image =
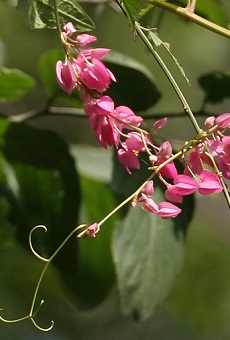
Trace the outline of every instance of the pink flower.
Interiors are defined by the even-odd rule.
[[[199,184],[192,178],[186,175],[178,175],[174,180],[174,191],[175,193],[183,196],[192,194],[193,193],[199,188]]]
[[[119,149],[118,152],[118,158],[120,162],[124,165],[126,170],[127,170],[130,175],[131,173],[130,168],[133,169],[140,169],[140,164],[137,156],[132,150],[124,149]]]
[[[208,170],[203,170],[200,175],[199,189],[198,190],[200,194],[204,195],[208,195],[214,193],[218,193],[222,191],[223,189],[219,177],[214,173]]]
[[[129,107],[125,106],[118,106],[114,111],[113,115],[119,119],[120,120],[124,122],[119,124],[121,124],[120,128],[122,129],[125,128],[129,129],[131,128],[124,123],[126,123],[130,124],[136,127],[139,127],[143,120],[143,118],[139,116],[136,115]]]
[[[156,130],[160,130],[161,129],[166,125],[167,121],[167,117],[165,117],[161,119],[154,123],[154,127]]]
[[[93,114],[101,116],[106,116],[113,112],[114,108],[114,102],[112,98],[108,96],[103,96],[98,99],[90,98],[85,102],[85,106],[84,107],[87,114]]]
[[[183,199],[183,196],[182,195],[177,193],[175,189],[177,188],[174,185],[168,184],[167,189],[165,192],[165,195],[166,199],[172,202],[177,203],[182,203]]]
[[[162,144],[156,154],[156,155],[158,158],[154,165],[157,166],[159,166],[170,158],[172,154],[172,147],[169,141],[167,141],[163,143]],[[176,167],[173,161],[172,161],[168,163],[159,171],[162,176],[164,177],[171,178],[175,178],[178,174]]]
[[[97,138],[100,144],[105,148],[107,148],[107,145],[112,146],[113,144],[118,145],[120,140],[120,134],[114,129],[113,124],[110,118],[110,117],[99,115],[93,113],[89,115],[89,119],[90,123],[94,130]]]
[[[68,23],[64,25],[63,29],[64,29],[66,35],[69,36],[70,36],[77,31],[71,22],[68,22]]]
[[[93,223],[95,224],[90,225],[86,230],[87,235],[91,237],[96,237],[96,234],[99,230],[98,224],[97,223]]]
[[[198,150],[195,150],[191,152],[189,156],[190,166],[190,168],[194,173],[199,174],[200,174],[203,169],[202,164],[202,160],[201,162],[200,154],[196,151]]]
[[[76,39],[77,43],[80,47],[86,48],[91,44],[96,41],[97,41],[97,38],[95,36],[87,34],[80,34],[82,35],[78,35]]]
[[[76,86],[76,83],[77,79],[70,61],[67,58],[67,60],[64,64],[62,61],[58,61],[56,65],[56,75],[59,86],[66,92],[70,95]]]
[[[85,60],[90,60],[94,58],[99,59],[97,60],[101,60],[103,59],[107,56],[110,51],[110,49],[102,48],[94,48],[96,49],[83,50],[77,57],[77,64],[83,62],[85,62]]]
[[[213,127],[215,123],[215,117],[213,116],[208,117],[205,121],[205,125],[209,128]]]
[[[175,178],[178,174],[178,172],[175,165],[173,161],[168,163],[159,171],[162,176],[168,178]],[[160,158],[155,164],[155,165],[159,165],[166,161],[168,159],[166,158]]]
[[[127,134],[127,138],[125,143],[127,147],[128,150],[142,151],[143,152],[145,151],[145,147],[143,142],[141,134],[137,132],[131,132]],[[147,140],[146,143],[147,145]]]
[[[162,218],[164,219],[173,218],[177,217],[181,212],[181,209],[175,205],[171,203],[167,202],[161,202],[158,206],[159,209],[157,214]]]
[[[100,92],[104,92],[109,86],[111,82],[111,81],[115,79],[111,73],[103,63],[99,60],[95,58],[93,58],[91,62],[85,62],[78,65],[80,68],[79,76],[81,81],[84,85],[90,89],[94,89]]]
[[[229,130],[230,126],[230,113],[225,113],[220,115],[215,119],[215,123],[218,124],[219,128],[223,128],[224,129],[228,128]]]
[[[166,159],[170,158],[172,154],[172,147],[169,141],[164,141],[166,142],[162,143],[157,153],[156,154],[157,156],[164,157]]]
[[[165,193],[165,197],[170,201],[177,203],[182,203],[183,199],[183,196],[189,195],[193,193],[199,188],[199,184],[193,179],[190,177],[186,175],[178,175],[174,180],[174,185],[168,184],[167,189]]]
[[[148,198],[152,196],[154,192],[154,184],[152,180],[150,180],[150,182],[149,180],[143,189],[142,189],[141,193],[147,196]]]
[[[154,200],[150,198],[146,198],[145,203],[142,207],[142,209],[148,212],[154,213],[158,214],[159,209],[157,204]]]

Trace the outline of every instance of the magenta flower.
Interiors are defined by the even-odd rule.
[[[193,193],[199,188],[199,184],[193,179],[190,177],[186,175],[178,175],[174,180],[174,185],[169,184],[167,185],[167,189],[165,193],[165,196],[169,201],[177,203],[182,203],[183,199],[183,196],[189,195]]]
[[[104,59],[108,54],[110,51],[110,49],[104,48],[94,48],[96,49],[83,50],[77,57],[76,62],[77,64],[83,62],[85,62],[85,60],[90,60],[94,58],[100,60]]]
[[[220,115],[215,119],[215,123],[218,124],[219,128],[228,129],[230,128],[230,113],[225,113]]]
[[[153,213],[158,214],[159,210],[158,205],[153,199],[149,198],[146,197],[145,202],[145,203],[142,207],[142,209],[148,212],[149,212]]]
[[[80,34],[82,35],[78,35],[76,39],[77,43],[80,47],[86,48],[91,44],[96,41],[97,41],[97,38],[95,36],[87,34]]]
[[[219,177],[214,173],[208,170],[203,170],[200,175],[199,189],[198,190],[200,194],[204,195],[208,195],[214,193],[218,193],[222,191],[223,189]]]
[[[110,118],[110,117],[99,115],[94,114],[90,114],[89,119],[91,125],[94,130],[99,143],[105,148],[107,148],[107,145],[112,146],[113,144],[118,145],[120,140],[120,134],[114,129],[113,124]]]
[[[90,98],[85,102],[85,106],[84,107],[87,114],[93,114],[101,116],[106,116],[112,113],[113,113],[114,107],[114,102],[112,98],[108,96],[103,96],[97,99],[91,98]]]
[[[189,195],[193,193],[199,188],[199,184],[192,178],[186,175],[178,175],[174,180],[174,187],[173,185],[174,191],[175,193],[184,196]]]
[[[213,116],[208,117],[205,121],[205,126],[207,126],[209,128],[213,127],[215,123],[215,117]]]
[[[137,156],[132,150],[124,149],[119,149],[118,152],[118,158],[120,162],[124,165],[126,170],[127,170],[130,175],[131,173],[130,169],[140,169],[140,164]]]
[[[86,232],[88,236],[92,237],[96,237],[96,234],[99,230],[98,224],[96,223],[93,224],[88,227],[87,226]]]
[[[181,209],[175,205],[171,203],[167,202],[161,202],[158,206],[158,216],[159,216],[164,219],[173,218],[177,217],[181,212]]]
[[[94,89],[100,92],[104,92],[109,86],[111,83],[111,81],[115,79],[112,75],[111,73],[105,65],[99,60],[95,58],[93,58],[91,62],[85,62],[77,65],[81,68],[80,69],[79,75],[81,82],[85,84],[84,85],[90,89]]]
[[[199,174],[200,174],[203,169],[202,165],[202,161],[200,157],[200,154],[196,151],[198,150],[195,150],[191,152],[189,156],[190,166],[190,168],[194,173]]]
[[[167,117],[165,117],[159,120],[154,123],[154,127],[156,130],[160,130],[161,129],[166,125],[167,121]]]
[[[64,30],[65,35],[70,36],[77,31],[71,22],[67,22],[69,23],[65,24],[63,28]]]
[[[165,192],[165,195],[166,199],[172,202],[177,203],[182,203],[183,199],[183,196],[181,194],[177,193],[175,185],[168,184],[167,189]]]
[[[153,195],[154,191],[154,184],[152,180],[150,180],[150,182],[149,180],[143,189],[142,189],[141,193],[147,196],[147,197],[151,197]]]
[[[119,123],[121,124],[120,129],[126,128],[129,129],[131,128],[129,126],[125,124],[126,123],[130,124],[136,127],[139,127],[143,120],[143,118],[139,116],[136,115],[129,107],[125,106],[118,106],[114,111],[113,115],[123,122],[123,123]]]
[[[61,61],[58,61],[56,65],[56,75],[59,86],[66,92],[70,95],[75,88],[77,79],[70,61],[67,58],[67,60],[65,63]]]
[[[127,147],[128,150],[142,151],[143,152],[145,151],[145,147],[143,142],[141,134],[137,132],[131,132],[127,134],[127,138],[125,143]],[[147,140],[146,143],[147,145]]]

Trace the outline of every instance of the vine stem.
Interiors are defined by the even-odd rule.
[[[195,117],[187,101],[177,83],[166,65],[160,56],[153,47],[149,40],[146,36],[138,22],[135,22],[135,28],[138,34],[151,53],[152,54],[167,77],[176,93],[182,104],[184,109],[185,113],[187,113],[195,129],[198,134],[202,132],[202,130],[199,126]]]
[[[192,12],[185,8],[173,5],[163,0],[147,0],[145,1],[155,6],[159,7],[163,9],[171,12],[175,14],[183,17],[205,28],[225,37],[229,39],[230,39],[230,30],[229,30],[210,21]]]
[[[173,155],[168,159],[157,167],[157,168],[148,178],[138,189],[127,198],[119,205],[113,210],[105,217],[98,223],[98,227],[99,227],[115,213],[130,201],[138,195],[148,182],[149,181],[166,165],[179,157],[183,154],[183,151],[181,149],[180,151]]]
[[[60,245],[49,259],[47,259],[47,262],[43,269],[38,281],[35,291],[31,306],[30,312],[29,314],[31,318],[32,320],[33,318],[34,312],[34,308],[39,289],[43,278],[46,271],[48,267],[53,260],[60,251],[72,236],[80,229],[86,226],[87,225],[83,224],[74,229],[65,239]],[[35,227],[31,230],[30,235],[37,229],[42,227],[45,231],[46,233],[47,229],[43,226],[39,226],[41,225]],[[41,259],[40,255],[39,258]],[[36,256],[38,255],[36,254],[35,254]]]

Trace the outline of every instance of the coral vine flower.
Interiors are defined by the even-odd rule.
[[[86,230],[87,235],[91,237],[96,237],[96,234],[99,230],[98,224],[97,223],[93,223],[95,224],[90,225]]]
[[[166,125],[167,121],[167,117],[165,117],[159,120],[154,123],[154,127],[156,130],[160,130],[161,129]]]
[[[167,202],[161,202],[158,206],[159,209],[158,214],[160,217],[164,219],[173,218],[177,217],[181,212],[181,209],[175,205],[171,203]]]
[[[67,58],[67,60],[64,64],[62,61],[58,61],[56,65],[56,75],[59,86],[66,92],[70,95],[76,86],[76,83],[77,79],[72,66],[69,60]]]
[[[125,143],[127,147],[127,149],[131,150],[140,151],[144,152],[146,150],[143,142],[141,134],[137,132],[131,132],[127,134],[127,138]]]
[[[77,31],[71,22],[67,22],[69,23],[65,24],[63,28],[64,30],[65,35],[70,36]]]
[[[219,177],[214,173],[208,170],[203,170],[201,174],[200,175],[199,189],[198,190],[200,194],[204,195],[208,195],[214,193],[218,193],[222,191],[223,189]]]
[[[97,38],[95,36],[87,34],[82,34],[77,36],[76,41],[78,45],[79,46],[84,48],[88,48],[90,44],[91,44],[96,41],[97,41]]]
[[[146,196],[145,203],[142,207],[142,209],[148,212],[149,212],[153,213],[158,214],[159,210],[157,203],[153,200],[154,199],[148,198]]]
[[[163,143],[162,144],[156,154],[156,155],[158,158],[154,165],[157,166],[158,166],[163,163],[172,156],[172,147],[169,141],[167,141]],[[178,174],[176,167],[173,161],[167,164],[160,170],[160,174],[164,177],[171,178],[175,178]]]
[[[143,188],[141,192],[148,197],[151,197],[153,195],[154,191],[154,184],[152,180],[151,180],[149,181],[148,181],[144,188]]]
[[[215,119],[215,123],[218,124],[219,128],[227,129],[228,128],[229,130],[230,126],[230,113],[225,113],[220,115]]]
[[[174,185],[168,184],[167,189],[165,193],[165,197],[169,200],[176,203],[182,203],[183,199],[183,196],[189,195],[193,193],[199,188],[199,184],[193,179],[190,177],[186,175],[178,175],[174,180]]]
[[[126,170],[127,170],[130,175],[131,173],[130,168],[133,169],[140,169],[140,164],[137,156],[132,150],[124,149],[119,149],[118,152],[118,160],[124,165]]]

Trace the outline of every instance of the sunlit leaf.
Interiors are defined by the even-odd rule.
[[[54,6],[54,0],[19,0],[18,3],[17,8],[27,25],[28,25],[32,28],[56,28],[57,26],[55,15]],[[94,24],[91,18],[89,17],[78,3],[77,1],[73,0],[57,0],[58,14],[62,25],[68,22],[72,22],[77,28],[78,32],[91,30],[94,28]]]
[[[0,70],[0,102],[5,102],[17,100],[21,98],[31,90],[33,89],[35,85],[35,80],[34,82],[33,78],[21,71],[16,69],[11,69],[3,67],[1,67]]]
[[[156,307],[167,297],[173,286],[177,274],[181,269],[183,261],[183,233],[175,234],[173,220],[164,220],[153,214],[144,211],[137,207],[131,208],[127,216],[124,221],[119,223],[115,230],[112,247],[118,282],[118,285],[121,298],[122,307],[124,314],[131,315],[139,320],[146,320],[151,317]]]

